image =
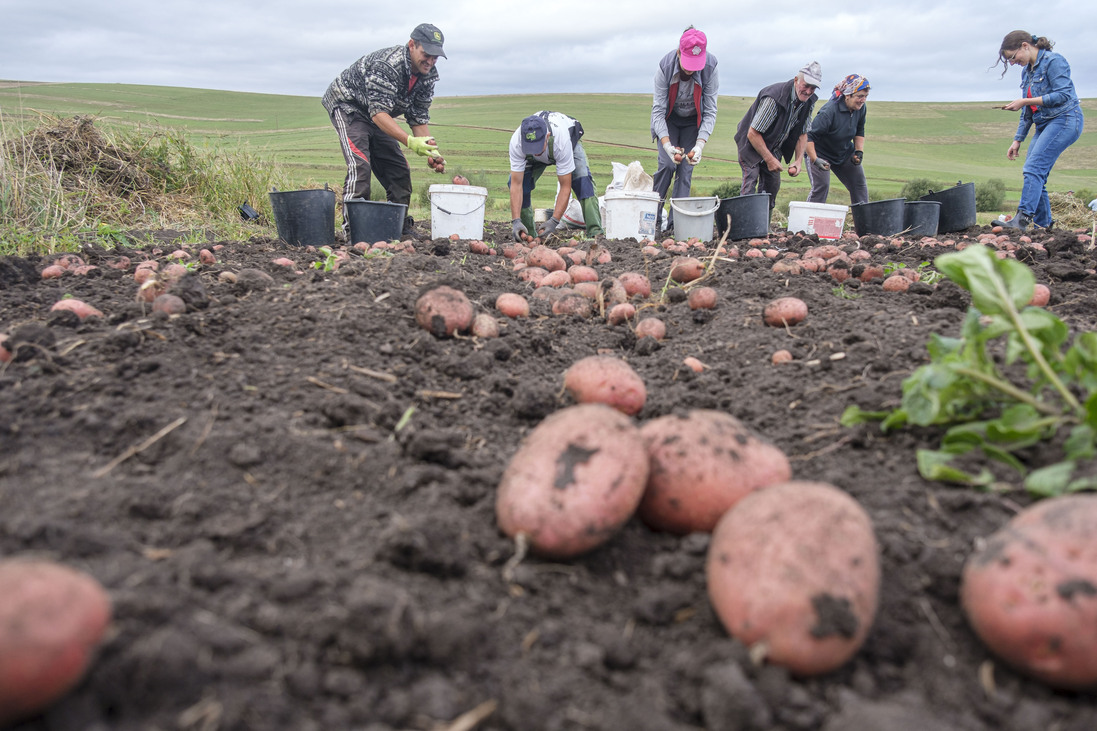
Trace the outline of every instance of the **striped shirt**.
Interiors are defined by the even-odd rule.
[[[778,111],[776,103],[771,97],[763,97],[749,126],[763,136],[775,121]],[[796,93],[795,85],[793,85],[791,98],[792,106],[784,132],[778,140],[778,144],[788,138],[798,110],[805,102],[800,101]],[[807,134],[810,127],[810,118],[806,116],[799,134]]]

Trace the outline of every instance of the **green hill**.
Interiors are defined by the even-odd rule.
[[[6,137],[22,126],[38,124],[42,116],[93,115],[101,125],[168,128],[183,132],[194,145],[216,149],[244,149],[261,160],[277,163],[296,187],[341,186],[345,170],[337,140],[318,98],[137,85],[0,82],[0,108]],[[431,128],[447,161],[447,176],[438,176],[413,159],[413,182],[419,195],[413,202],[413,214],[428,202],[426,191],[431,183],[449,182],[451,174],[461,173],[490,190],[489,219],[506,218],[507,144],[511,133],[525,115],[544,108],[565,112],[581,120],[587,132],[584,141],[598,188],[603,188],[612,178],[612,163],[639,160],[650,174],[655,172],[656,154],[649,132],[650,94],[534,95],[439,97],[433,103]],[[1021,186],[1021,161],[1007,162],[1005,153],[1016,127],[1017,114],[994,109],[991,103],[913,103],[869,102],[865,163],[873,199],[896,197],[907,180],[922,178],[948,183],[1002,179],[1009,197],[1015,203]],[[721,96],[718,122],[702,163],[694,172],[694,195],[710,195],[718,185],[741,178],[732,135],[751,98]],[[1052,173],[1050,190],[1097,189],[1097,131],[1088,131],[1063,156]],[[784,182],[782,201],[806,199],[808,183],[805,175]],[[534,205],[549,206],[555,189],[547,180],[538,190]],[[830,203],[849,203],[843,187],[833,186]],[[1089,119],[1097,120],[1097,99],[1082,102]]]

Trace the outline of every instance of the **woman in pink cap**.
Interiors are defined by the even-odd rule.
[[[678,49],[667,54],[660,62],[654,80],[654,94],[651,118],[651,136],[660,143],[657,172],[654,177],[654,191],[659,193],[661,202],[657,214],[656,231],[660,231],[663,207],[672,179],[676,177],[672,198],[690,197],[692,170],[701,160],[703,148],[714,129],[717,114],[718,78],[716,56],[707,52],[707,39],[704,33],[690,26],[681,36]]]

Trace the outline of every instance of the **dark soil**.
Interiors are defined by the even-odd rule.
[[[114,602],[114,627],[79,687],[20,730],[186,729],[616,731],[767,729],[980,729],[1088,731],[1097,727],[1094,697],[1051,690],[997,663],[969,629],[957,601],[961,567],[975,545],[1032,500],[1020,489],[991,493],[927,482],[916,472],[915,449],[936,446],[939,431],[913,428],[884,436],[875,424],[843,429],[837,421],[847,404],[876,409],[898,406],[902,379],[925,359],[929,333],[956,335],[969,299],[956,286],[917,284],[907,293],[885,293],[878,282],[845,286],[844,298],[829,275],[775,276],[766,260],[719,261],[709,282],[721,298],[715,311],[693,311],[677,296],[643,311],[665,319],[669,336],[660,344],[594,318],[558,317],[539,299],[529,320],[504,321],[499,339],[439,339],[417,327],[411,313],[419,290],[441,280],[460,289],[484,312],[503,291],[527,291],[503,259],[469,254],[467,244],[421,236],[413,253],[366,259],[357,252],[335,272],[310,268],[321,256],[265,238],[223,243],[216,265],[199,267],[185,279],[186,314],[168,318],[135,303],[133,274],[105,266],[122,255],[166,258],[166,253],[86,250],[91,274],[41,281],[45,259],[0,259],[0,330],[28,342],[0,372],[0,555],[47,557],[86,571],[105,585]],[[882,555],[883,581],[879,613],[864,648],[845,667],[824,677],[795,679],[778,667],[752,665],[746,648],[728,637],[708,604],[703,569],[709,536],[656,534],[635,520],[603,548],[565,564],[526,558],[508,584],[502,573],[515,548],[494,524],[494,488],[521,439],[548,414],[567,405],[561,374],[573,361],[599,351],[624,357],[647,383],[648,400],[637,421],[692,408],[727,410],[787,452],[796,477],[831,482],[860,500],[873,519]],[[1042,236],[1048,250],[1018,250],[1054,293],[1050,308],[1076,331],[1097,329],[1093,252],[1067,232]],[[645,262],[633,241],[609,241],[613,262],[599,266],[602,275],[646,271],[658,291],[666,280],[670,257]],[[789,329],[763,326],[763,304],[779,295],[797,295],[811,308],[807,321]],[[874,250],[874,260],[916,266],[940,251],[910,244]],[[87,301],[105,314],[85,321],[48,309],[66,293]],[[301,274],[270,263],[280,255],[297,260]],[[779,245],[797,252],[815,243],[798,236]],[[784,347],[795,361],[774,367],[769,356]],[[502,243],[510,228],[490,224],[487,238]],[[688,355],[709,366],[699,374],[682,365]]]

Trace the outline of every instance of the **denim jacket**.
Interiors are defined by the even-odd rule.
[[[1034,67],[1030,70],[1027,65],[1022,68],[1021,90],[1023,98],[1043,97],[1043,105],[1038,107],[1034,113],[1028,105],[1022,109],[1018,128],[1014,140],[1023,141],[1034,123],[1040,127],[1057,117],[1080,107],[1080,102],[1071,78],[1069,64],[1061,55],[1045,49],[1040,49]]]

